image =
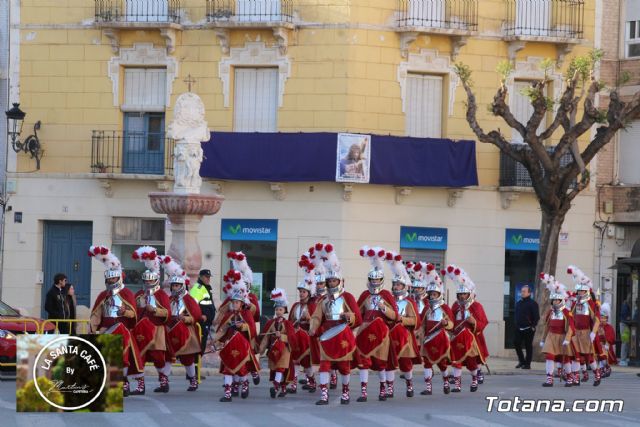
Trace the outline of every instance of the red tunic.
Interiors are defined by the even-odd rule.
[[[261,368],[253,350],[256,338],[256,332],[255,323],[252,312],[247,309],[237,312],[230,310],[223,317],[218,325],[216,339],[217,341],[226,342],[237,332],[229,326],[234,316],[239,316],[247,326],[246,330],[240,332],[240,335],[249,343],[248,348],[249,356],[245,365],[250,372],[258,372]],[[220,373],[227,375],[235,375],[238,369],[231,370],[225,366],[221,360],[220,367]]]
[[[389,338],[389,329],[394,326],[398,317],[398,310],[396,301],[392,294],[386,290],[381,290],[378,295],[386,303],[392,308],[393,312],[392,318],[390,318],[380,310],[376,309],[371,309],[366,306],[367,299],[372,296],[369,290],[365,290],[360,296],[357,303],[362,316],[363,323],[358,332],[358,349],[355,354],[354,360],[352,365],[362,367],[369,363],[368,353],[373,358],[381,358],[385,360],[389,366],[397,366],[398,363],[397,356]],[[383,327],[374,329],[375,324],[369,328],[369,326],[376,318],[380,318],[386,326],[386,331]],[[371,333],[379,337],[379,341],[371,341],[371,339],[360,340],[366,333],[368,337]],[[373,354],[369,348],[377,347]],[[362,349],[367,347],[368,351]],[[385,333],[384,338],[380,339]],[[364,341],[365,345],[361,345]]]
[[[172,353],[178,356],[185,355],[197,354],[201,351],[200,347],[201,337],[200,330],[197,325],[202,318],[201,310],[198,303],[188,293],[182,297],[188,316],[193,317],[193,323],[189,324],[185,324],[189,332],[189,336],[186,342],[178,348],[174,344],[174,340],[173,337],[171,341],[172,349],[171,347]],[[170,331],[180,320],[179,317],[171,315],[169,323],[170,327]],[[169,298],[170,303],[172,298]]]
[[[454,316],[450,307],[446,304],[442,304],[440,307],[451,322],[443,326],[441,320],[437,321],[427,319],[432,308],[427,304],[421,315],[422,321],[422,327],[420,333],[420,337],[423,342],[420,342],[422,356],[426,358],[431,364],[437,364],[444,360],[447,362],[451,361],[450,349],[451,345],[448,332],[453,326]],[[426,342],[423,341],[427,339],[430,339]]]
[[[100,322],[97,326],[97,329],[108,328],[118,323],[122,323],[125,327],[127,331],[127,335],[123,337],[123,362],[126,367],[134,367],[128,372],[143,372],[144,366],[144,361],[136,343],[130,333],[137,321],[137,316],[135,296],[131,290],[124,288],[118,293],[124,304],[136,314],[132,319],[124,316],[113,318],[101,316]],[[104,300],[111,295],[110,291],[104,289],[97,297],[92,309],[92,316],[101,307]]]
[[[311,340],[308,334],[310,326],[310,318],[316,307],[315,302],[312,302],[310,298],[307,303],[297,302],[292,305],[289,314],[288,321],[291,322],[295,329],[296,339],[295,346],[292,347],[292,357],[295,363],[299,364],[302,359],[310,355]],[[298,310],[298,307],[302,307],[302,311],[306,309],[309,319],[301,320],[296,318]]]
[[[317,337],[314,341],[319,344],[318,341],[319,337],[325,332],[335,326],[345,322],[342,320],[335,320],[327,319],[323,307],[323,306],[326,297],[318,301],[316,309],[312,316],[312,327],[310,331],[313,337]],[[350,311],[353,315],[353,322],[349,325],[352,330],[358,327],[362,324],[362,317],[356,301],[352,294],[344,291],[341,295],[344,299],[345,304],[348,306]],[[327,358],[327,361],[337,362],[346,360],[348,358],[336,359]],[[349,361],[352,355],[353,349],[348,357]],[[314,321],[316,326],[314,331],[313,327]],[[317,362],[320,362],[321,357],[319,357]],[[319,348],[317,353],[320,354]]]
[[[488,321],[483,307],[479,302],[475,301],[472,302],[468,309],[475,322],[475,323],[466,321],[463,317],[464,310],[456,300],[451,308],[454,315],[454,335],[461,328],[466,328],[473,334],[474,340],[477,345],[481,364],[484,363],[489,354],[484,337],[483,332],[488,323]],[[467,352],[470,350],[467,347]]]
[[[599,335],[600,343],[603,348],[602,352],[607,358],[609,364],[617,364],[617,358],[615,352],[615,347],[616,333],[614,327],[608,323],[604,323],[606,324],[601,324],[599,331]],[[608,344],[608,352],[604,348],[604,343]]]
[[[137,307],[137,315],[139,320],[145,317],[150,319],[154,325],[166,325],[171,317],[171,310],[169,297],[164,291],[158,290],[154,295],[156,301],[159,306],[167,311],[167,316],[165,317],[157,316],[152,313],[148,312],[145,308]],[[145,293],[142,289],[135,294],[136,302],[139,297],[145,297]]]

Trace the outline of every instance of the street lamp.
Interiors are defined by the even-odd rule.
[[[13,107],[6,112],[8,123],[7,122],[8,136],[11,141],[11,146],[16,153],[22,152],[30,154],[32,159],[36,158],[36,166],[39,171],[40,167],[40,162],[43,152],[37,134],[37,130],[40,129],[41,123],[39,120],[34,125],[34,133],[30,135],[22,142],[20,140],[20,136],[23,126],[26,113],[19,109],[19,103],[13,103]]]

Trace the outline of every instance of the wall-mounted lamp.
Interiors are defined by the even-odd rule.
[[[34,133],[30,135],[22,142],[20,141],[20,137],[26,113],[19,109],[19,103],[13,103],[13,107],[6,112],[8,122],[7,126],[9,139],[10,139],[13,150],[17,153],[21,152],[29,153],[32,159],[36,159],[36,168],[40,170],[40,163],[43,153],[37,134],[37,130],[40,129],[41,123],[39,120],[34,125]]]

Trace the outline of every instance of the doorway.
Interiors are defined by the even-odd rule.
[[[52,221],[44,221],[43,263],[44,277],[41,295],[41,316],[46,316],[44,309],[44,302],[48,289],[53,283],[53,276],[57,273],[64,273],[68,279],[68,283],[73,284],[76,293],[77,305],[83,305],[90,308],[91,297],[90,293],[91,287],[91,260],[87,255],[87,251],[92,243],[92,222]]]
[[[535,269],[536,265],[537,251],[509,250],[505,250],[505,260],[503,314],[503,319],[505,323],[505,328],[504,345],[506,349],[512,349],[515,347],[513,342],[515,326],[515,304],[520,298],[520,288],[524,285],[530,285],[532,293],[532,299],[534,297],[536,278],[537,277]]]

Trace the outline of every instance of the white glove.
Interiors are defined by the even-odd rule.
[[[594,332],[590,332],[589,336],[592,343],[595,339],[596,335]]]
[[[569,341],[565,340],[564,340],[562,344],[562,346],[567,346],[569,345]]]
[[[543,348],[545,343],[546,342],[542,341],[540,343],[540,347]]]

